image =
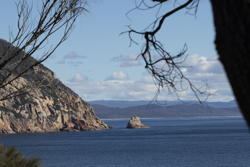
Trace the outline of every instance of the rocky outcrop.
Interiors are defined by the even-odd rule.
[[[38,132],[72,131],[96,130],[110,128],[96,116],[91,105],[82,100],[79,96],[66,86],[53,75],[55,74],[43,65],[38,65],[21,77],[16,80],[11,84],[5,87],[0,89],[0,98],[6,95],[10,92],[14,92],[17,90],[21,90],[19,95],[0,101],[0,133],[6,133],[4,134],[15,133]],[[0,55],[8,45],[8,43],[0,39]],[[30,57],[24,64],[28,65],[36,60]],[[0,71],[0,77],[4,75],[4,71]]]
[[[147,126],[141,123],[141,121],[139,117],[137,116],[132,116],[127,125],[127,128],[131,129],[138,128],[149,128],[149,126]]]

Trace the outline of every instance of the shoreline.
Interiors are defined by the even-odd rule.
[[[243,120],[243,116],[239,115],[235,115],[237,116],[194,116],[190,117],[192,116],[188,117],[189,116],[181,117],[155,117],[151,118],[145,117],[140,117],[140,119],[146,120],[150,120],[165,119],[199,119],[197,118],[201,119],[205,119],[212,118],[216,119],[225,118],[242,118]],[[104,121],[121,120],[128,120],[131,118],[100,118],[100,120]]]

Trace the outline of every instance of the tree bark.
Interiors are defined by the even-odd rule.
[[[216,34],[216,38],[215,42],[217,51],[219,55],[219,58],[224,67],[226,73],[232,88],[234,94],[239,106],[242,113],[250,128],[250,0],[210,0],[212,6],[215,26]]]

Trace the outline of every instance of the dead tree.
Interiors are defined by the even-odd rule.
[[[250,78],[249,60],[250,46],[250,0],[244,0],[236,1],[230,0],[210,0],[213,10],[214,21],[216,30],[216,40],[215,42],[219,58],[224,68],[241,111],[249,126],[250,126],[250,113],[248,108],[250,103],[250,88],[249,84]],[[172,55],[166,50],[164,46],[157,38],[157,33],[163,28],[165,23],[169,17],[179,11],[185,9],[193,10],[196,14],[199,3],[199,0],[187,0],[183,1],[173,0],[140,0],[136,2],[136,7],[129,12],[136,10],[148,10],[153,9],[168,3],[169,2],[174,2],[175,4],[172,10],[166,11],[163,15],[159,16],[143,31],[136,30],[130,27],[127,32],[131,42],[138,44],[135,39],[135,36],[139,36],[143,37],[144,41],[141,54],[137,55],[142,57],[145,63],[145,67],[152,75],[160,87],[167,87],[176,91],[178,86],[184,82],[188,83],[189,87],[194,92],[196,97],[205,92],[196,87],[192,83],[181,71],[181,63],[185,56],[186,45],[180,53],[176,55]]]
[[[17,21],[17,30],[15,34],[11,33],[10,35],[9,44],[5,45],[0,53],[0,90],[13,83],[17,79],[34,67],[40,64],[51,56],[54,52],[68,37],[77,19],[85,10],[86,0],[42,0],[39,2],[40,8],[37,15],[33,15],[34,13],[31,6],[28,4],[29,2],[25,0],[21,0],[16,3],[18,20]],[[7,97],[15,95],[21,92],[9,92],[9,94],[4,95],[0,95],[0,99],[4,99]],[[37,60],[30,62],[31,56],[35,55]]]

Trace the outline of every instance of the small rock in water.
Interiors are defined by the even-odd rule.
[[[147,126],[141,123],[141,121],[139,117],[134,115],[135,116],[132,116],[127,125],[127,128],[131,129],[138,128],[149,128],[149,126]]]

